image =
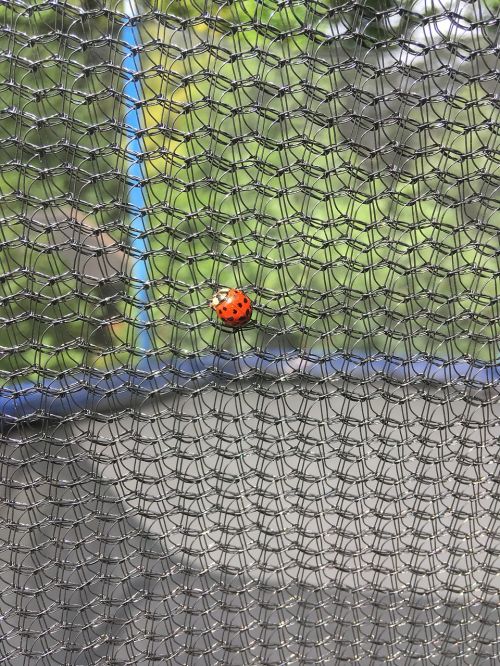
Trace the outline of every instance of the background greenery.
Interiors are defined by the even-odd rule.
[[[406,356],[419,352],[446,357],[468,356],[493,362],[498,356],[499,277],[495,189],[498,149],[490,52],[495,39],[487,25],[474,28],[474,12],[492,13],[491,5],[477,3],[453,23],[440,7],[422,3],[369,2],[350,8],[331,2],[258,3],[242,0],[218,3],[165,2],[140,6],[141,64],[137,97],[142,98],[143,188],[147,206],[151,316],[155,349],[165,354],[209,353],[211,349],[300,348],[324,353],[381,351]],[[123,40],[120,8],[74,2],[62,4],[10,2],[1,7],[0,64],[0,139],[1,251],[0,370],[7,382],[13,374],[57,373],[60,369],[132,362],[139,329],[133,265],[138,259],[130,246],[130,226],[138,223],[127,211],[127,110],[122,93],[125,78],[121,65],[128,49]],[[110,301],[103,303],[102,285],[88,285],[82,272],[68,263],[64,247],[53,247],[32,223],[33,212],[70,206],[88,225],[105,231],[116,243],[103,252],[124,253],[123,291],[111,299],[123,322],[108,326]],[[215,287],[244,286],[257,305],[253,325],[234,336],[216,325],[206,305]]]

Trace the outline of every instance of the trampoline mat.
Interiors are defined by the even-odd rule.
[[[494,659],[498,651],[498,514],[496,489],[499,429],[495,396],[455,397],[445,389],[325,382],[302,391],[300,385],[284,382],[234,383],[224,388],[175,395],[131,413],[69,422],[11,435],[4,443],[5,500],[2,511],[2,654],[9,664],[23,664],[27,654],[41,664],[153,663],[161,659],[171,664],[206,663],[237,664],[330,663],[431,658],[433,663],[449,663],[450,658]]]

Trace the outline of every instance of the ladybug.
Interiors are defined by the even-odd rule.
[[[217,291],[211,300],[210,305],[215,311],[220,320],[228,326],[235,328],[243,326],[251,319],[252,311],[252,305],[248,296],[242,290],[231,288],[224,288]]]

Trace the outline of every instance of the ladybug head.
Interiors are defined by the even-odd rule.
[[[213,297],[210,301],[210,307],[215,308],[226,299],[228,294],[230,290],[227,288],[222,288],[215,293]]]

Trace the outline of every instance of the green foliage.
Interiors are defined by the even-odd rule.
[[[353,93],[345,94],[338,80],[347,74],[318,61],[313,72],[299,48],[289,60],[270,37],[256,56],[245,31],[217,36],[221,51],[201,49],[206,35],[198,24],[191,54],[180,57],[182,46],[171,45],[164,53],[150,52],[144,60],[156,72],[147,83],[153,99],[145,111],[152,183],[149,195],[152,204],[165,212],[150,217],[152,232],[153,317],[158,343],[163,349],[186,352],[212,346],[238,344],[242,348],[271,345],[284,336],[288,346],[411,354],[422,352],[448,357],[467,355],[486,360],[496,359],[498,342],[495,259],[488,230],[484,232],[476,220],[488,212],[469,203],[481,174],[494,168],[481,146],[491,141],[492,128],[486,121],[475,84],[464,85],[451,101],[403,109],[409,127],[403,134],[382,104],[356,115],[360,103]],[[257,302],[256,326],[240,336],[224,336],[207,321],[206,303],[214,286],[243,285]],[[404,151],[387,158],[400,165],[393,179],[381,156],[370,158],[370,140],[380,147],[394,138]],[[153,93],[160,91],[169,102],[158,106]],[[425,117],[426,134],[415,132]],[[368,80],[363,101],[371,99]],[[167,126],[169,131],[159,135],[157,126]],[[378,134],[370,138],[370,129],[379,126]],[[239,53],[237,61],[226,57],[230,53]]]
[[[380,351],[410,355],[420,351],[451,358],[467,354],[483,360],[496,359],[499,338],[498,265],[490,205],[493,189],[491,101],[474,79],[464,81],[456,93],[418,104],[428,93],[418,74],[408,71],[399,98],[390,78],[376,77],[368,59],[359,58],[359,30],[371,46],[392,33],[378,21],[377,12],[390,4],[369,2],[348,11],[330,2],[332,23],[342,17],[350,32],[347,38],[327,37],[324,5],[298,2],[282,4],[242,0],[206,7],[194,2],[157,2],[149,20],[141,22],[141,70],[145,195],[148,207],[151,317],[157,350],[180,355],[233,345],[243,350],[280,344],[319,351]],[[124,213],[127,138],[120,123],[126,108],[114,93],[124,86],[119,70],[101,63],[120,62],[126,52],[123,43],[116,54],[119,26],[97,11],[80,17],[77,2],[62,8],[41,2],[29,17],[20,4],[1,8],[5,24],[17,28],[14,43],[7,29],[0,39],[0,98],[5,111],[0,113],[0,188],[2,257],[0,367],[4,374],[55,371],[68,367],[126,361],[138,337],[136,285],[129,273],[130,297],[121,304],[124,328],[103,338],[100,323],[110,315],[98,293],[86,290],[56,254],[44,254],[23,227],[28,207],[70,203],[127,246],[128,221]],[[237,335],[222,333],[206,305],[217,286],[245,287],[256,304],[254,323]],[[360,72],[352,69],[345,49],[356,49]],[[81,49],[83,39],[92,41],[91,49]],[[172,29],[187,18],[182,30]]]
[[[88,67],[105,60],[110,47],[100,37],[104,18],[97,15],[92,26],[96,43],[86,52],[80,49],[81,37],[89,27],[73,7],[45,3],[11,3],[1,7],[0,54],[0,211],[2,222],[0,229],[0,301],[1,305],[0,344],[0,380],[9,381],[13,373],[36,378],[38,373],[91,364],[102,354],[100,324],[106,314],[96,293],[83,294],[79,277],[69,271],[60,253],[50,252],[34,238],[30,220],[34,211],[51,210],[63,206],[90,213],[100,225],[111,225],[122,184],[108,164],[120,155],[114,141],[116,129],[111,122],[113,103],[110,90],[118,85],[108,67]]]

